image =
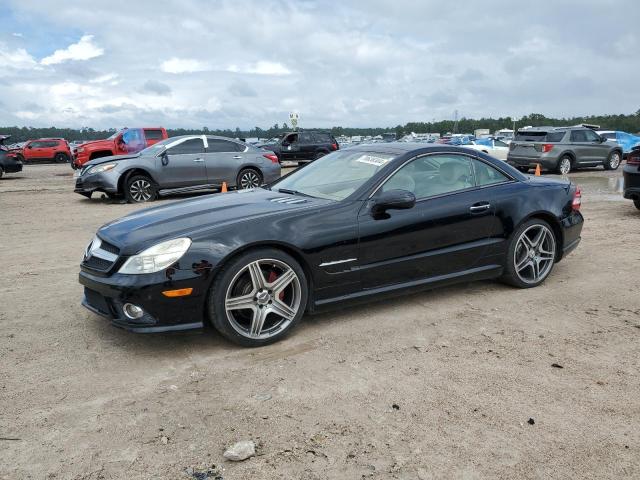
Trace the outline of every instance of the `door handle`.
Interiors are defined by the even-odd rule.
[[[193,160],[194,162],[199,163],[204,162],[204,159],[200,158],[197,158]]]
[[[242,159],[242,157],[238,155],[237,155],[232,158],[236,159]]]
[[[480,203],[472,205],[469,209],[472,213],[481,213],[486,211],[490,209],[491,207],[490,203],[484,202],[486,203]]]

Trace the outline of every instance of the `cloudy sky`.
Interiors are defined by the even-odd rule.
[[[0,125],[116,127],[146,125],[222,128],[266,127],[288,120],[288,112],[299,111],[301,126],[393,126],[411,121],[428,121],[452,118],[456,109],[462,117],[517,116],[535,112],[553,116],[634,112],[640,108],[640,59],[640,3],[636,0],[507,2],[459,0],[454,5],[444,1],[230,1],[147,1],[3,0],[0,18]]]

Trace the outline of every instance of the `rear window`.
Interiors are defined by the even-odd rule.
[[[144,131],[145,135],[148,140],[160,140],[164,138],[162,130],[158,129],[145,129]]]
[[[208,146],[207,151],[211,153],[215,153],[234,152],[244,151],[244,147],[236,142],[227,141],[218,139],[214,139],[208,138]]]
[[[540,131],[528,131],[518,131],[515,136],[514,140],[519,141],[544,142],[543,141],[553,142],[557,142],[561,141],[565,134],[565,131],[554,131],[550,132]]]

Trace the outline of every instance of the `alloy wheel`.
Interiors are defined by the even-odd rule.
[[[524,282],[530,284],[538,283],[544,279],[548,275],[552,268],[555,260],[556,246],[555,238],[552,232],[545,225],[535,224],[526,229],[519,237],[514,252],[514,262],[515,270],[519,278]]]
[[[620,154],[616,152],[614,152],[611,156],[609,164],[610,164],[610,168],[614,170],[619,166],[621,161]]]
[[[236,274],[231,281],[225,295],[225,310],[228,321],[236,332],[245,337],[252,339],[267,339],[286,329],[296,316],[301,306],[302,291],[300,280],[294,270],[283,261],[272,259],[262,259],[250,262]]]
[[[569,158],[566,157],[562,159],[561,158],[559,170],[562,175],[565,175],[569,173],[571,168],[571,162]]]
[[[131,184],[129,189],[131,197],[137,202],[144,202],[149,201],[152,197],[152,186],[149,180],[142,179],[138,179]]]
[[[255,171],[249,170],[243,173],[240,178],[240,185],[241,189],[256,188],[260,186],[260,177]]]

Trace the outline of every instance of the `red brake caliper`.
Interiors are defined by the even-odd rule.
[[[273,270],[271,270],[268,277],[267,281],[270,283],[272,283],[277,279],[277,275],[275,271]],[[282,300],[284,299],[284,291],[281,291],[279,295],[279,299]]]

